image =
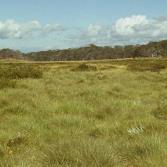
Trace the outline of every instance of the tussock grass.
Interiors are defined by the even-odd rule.
[[[84,63],[83,63],[79,65],[74,69],[72,70],[74,71],[97,71],[98,69],[97,65],[88,64]]]
[[[159,106],[151,113],[157,118],[163,120],[167,120],[167,105],[163,105],[165,106]]]
[[[22,63],[13,62],[9,63],[1,62],[0,81],[0,166],[7,167],[85,167],[89,166],[92,167],[144,167],[157,166],[166,167],[167,147],[167,134],[166,117],[167,91],[166,84],[167,78],[166,59],[128,59],[126,60],[103,61],[93,62],[85,62],[90,66],[97,66],[98,70],[94,70],[87,68],[83,70],[77,68],[82,64],[82,62],[48,63],[35,64],[26,62]],[[72,69],[78,69],[73,72]],[[155,68],[159,70],[151,70]]]
[[[5,79],[17,79],[32,78],[41,78],[42,76],[42,70],[38,67],[33,66],[29,65],[11,65],[13,64],[5,66],[0,66],[0,78]]]
[[[9,88],[15,88],[16,86],[16,81],[7,79],[0,79],[0,89]]]
[[[166,67],[167,69],[167,65],[166,61],[162,62],[164,61],[158,61],[154,60],[150,61],[141,60],[137,62],[136,60],[135,62],[128,65],[128,70],[134,71],[138,71],[142,72],[147,71],[156,72],[160,72],[160,71],[165,69]]]

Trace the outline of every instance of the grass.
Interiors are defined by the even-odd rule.
[[[0,78],[3,79],[16,79],[33,78],[41,78],[42,76],[42,72],[40,68],[32,65],[24,64],[25,65],[14,64],[10,65],[12,64],[7,65],[5,64],[6,65],[1,65],[0,68]]]
[[[92,65],[84,63],[80,63],[82,64],[79,64],[77,68],[73,69],[73,71],[97,71],[98,69],[99,68],[95,65]]]
[[[54,62],[50,63],[16,62],[1,62],[0,65],[0,155],[0,166],[7,167],[93,167],[159,167],[166,167],[167,163],[166,159],[167,155],[167,104],[167,60],[163,59],[138,59],[132,60],[123,60],[84,62],[84,70],[81,62]]]

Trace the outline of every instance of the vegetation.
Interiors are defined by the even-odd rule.
[[[167,155],[167,124],[167,59],[127,59],[125,60],[101,61],[84,62],[84,64],[80,62],[44,63],[20,63],[16,62],[10,63],[0,62],[0,156],[0,166],[7,167],[101,167],[146,167],[155,166],[166,167],[167,163],[166,159]],[[89,70],[89,66],[97,68],[99,70]],[[13,82],[17,84],[12,87]]]
[[[9,64],[5,66],[1,65],[0,68],[0,78],[3,79],[16,79],[33,78],[41,78],[43,73],[42,74],[42,70],[39,68],[31,65],[25,64],[26,65],[19,64],[13,65],[15,64],[11,65]]]
[[[16,86],[16,81],[11,80],[7,79],[0,79],[0,89],[8,88],[12,87],[10,88],[15,88]]]
[[[74,67],[73,71],[97,71],[98,69],[99,68],[95,65],[88,64],[84,63],[79,64],[75,69]]]
[[[110,59],[127,58],[146,57],[166,57],[167,55],[167,40],[163,40],[165,41],[155,42],[151,42],[145,45],[138,45],[118,46],[113,47],[105,46],[103,47],[94,45],[90,45],[90,46],[73,49],[58,50],[54,50],[35,52],[26,54],[25,57],[26,58],[37,61],[54,61],[54,60],[58,61],[77,60],[97,60]]]
[[[9,58],[16,59],[23,59],[23,56],[21,52],[19,51],[17,51],[9,49],[1,49],[0,52],[0,59],[11,59]]]
[[[167,57],[167,40],[162,40],[164,41],[155,42],[151,42],[147,44],[143,45],[137,45],[117,46],[112,47],[108,46],[103,46],[105,47],[97,46],[92,44],[88,46],[79,48],[73,48],[61,50],[53,50],[43,51],[28,53],[22,53],[18,51],[14,51],[9,49],[6,49],[0,50],[0,58],[4,59],[5,58],[9,58],[22,59],[40,61],[66,61],[71,60],[69,61],[76,60],[96,60],[111,59],[126,58],[147,57]]]
[[[167,67],[167,65],[166,61],[160,60],[161,61],[151,60],[153,61],[147,60],[141,60],[141,61],[134,63],[132,63],[128,65],[128,69],[134,71],[146,71],[159,72]]]

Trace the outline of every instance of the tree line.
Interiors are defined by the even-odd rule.
[[[164,41],[155,42],[151,42],[147,44],[143,45],[136,45],[116,46],[112,47],[108,46],[97,46],[93,44],[90,45],[85,47],[76,48],[72,48],[61,50],[52,50],[35,52],[27,53],[22,53],[19,51],[15,51],[8,49],[4,49],[0,51],[0,58],[14,58],[30,60],[39,61],[64,61],[85,60],[91,60],[112,59],[126,58],[147,57],[167,57],[167,40],[162,40]]]

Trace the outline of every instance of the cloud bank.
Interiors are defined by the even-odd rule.
[[[148,16],[142,15],[132,15],[132,16],[121,18],[117,20],[113,23],[108,25],[96,24],[91,24],[86,28],[80,27],[79,29],[74,26],[72,27],[64,26],[56,23],[54,24],[42,24],[37,20],[26,22],[19,23],[14,20],[0,21],[0,40],[5,39],[17,39],[21,41],[27,41],[23,39],[29,38],[30,40],[35,38],[37,40],[42,39],[39,41],[44,41],[45,37],[49,39],[47,45],[49,46],[45,46],[47,42],[40,43],[41,46],[47,47],[51,47],[55,44],[52,43],[61,43],[61,48],[76,47],[86,45],[92,43],[99,45],[115,45],[134,44],[147,43],[145,42],[167,39],[167,17],[151,18],[146,17]],[[59,38],[54,38],[55,34],[59,34]],[[33,41],[32,44],[33,46]]]
[[[110,44],[108,45],[113,44],[113,45],[118,44],[126,44],[143,43],[154,40],[159,40],[167,38],[167,17],[162,17],[151,19],[150,19],[143,15],[134,15],[132,16],[118,19],[116,22],[109,26],[97,24],[90,24],[88,28],[82,31],[79,36],[79,40],[83,43],[94,43],[103,45]]]
[[[40,24],[40,22],[35,20],[33,21],[26,22],[22,23],[19,23],[14,20],[9,20],[2,22],[1,20],[0,23],[0,39],[21,39],[25,38],[34,37],[37,35],[43,34],[47,35],[54,32],[60,32],[64,30],[64,29],[61,25],[57,24],[48,24],[44,25]]]

